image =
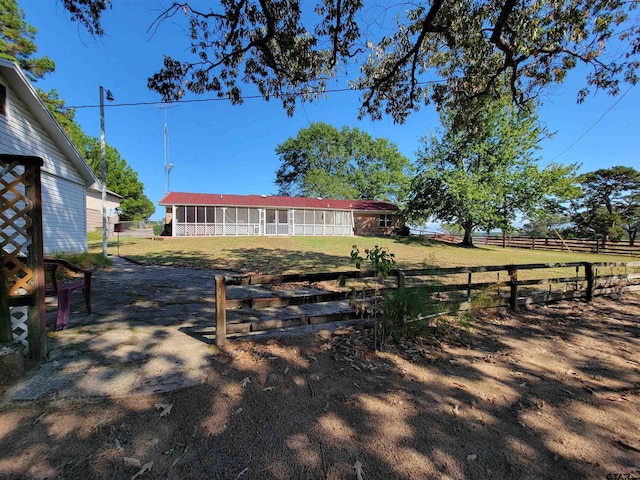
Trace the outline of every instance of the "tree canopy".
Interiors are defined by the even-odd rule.
[[[616,166],[606,169],[601,169],[581,175],[578,179],[582,187],[582,195],[572,203],[572,211],[571,218],[576,227],[576,233],[580,236],[605,239],[620,239],[626,231],[631,245],[634,244],[640,225],[640,172],[631,167],[621,166]]]
[[[16,61],[30,80],[34,81],[55,70],[55,63],[47,57],[35,57],[37,46],[34,40],[38,30],[24,20],[24,11],[20,9],[16,0],[0,0],[0,57]]]
[[[396,145],[383,138],[373,138],[367,133],[357,128],[343,127],[340,131],[327,123],[311,123],[309,128],[301,129],[295,138],[290,138],[276,147],[276,152],[282,164],[276,173],[276,184],[279,188],[279,195],[352,199],[368,199],[401,202],[406,194],[410,183],[408,175],[412,170],[410,161],[399,152]]]
[[[553,237],[556,233],[561,231],[566,234],[566,227],[570,222],[570,218],[563,207],[559,205],[553,205],[548,209],[544,209],[530,214],[527,218],[528,222],[524,224],[520,232],[521,235],[530,237],[541,238]]]
[[[144,220],[150,217],[155,211],[155,207],[149,198],[144,193],[144,187],[137,174],[120,154],[117,149],[107,143],[106,148],[107,185],[110,190],[124,197],[121,203],[123,212],[120,216],[120,220]],[[43,97],[45,103],[58,122],[76,147],[96,176],[101,179],[102,171],[102,159],[99,138],[86,135],[79,125],[74,121],[75,111],[64,106],[64,100],[60,99],[57,91],[53,90]]]
[[[144,187],[137,174],[115,148],[107,144],[106,149],[107,184],[112,191],[124,197],[121,203],[122,213],[119,218],[124,221],[131,220],[147,220],[155,211],[155,207],[151,201],[144,193]],[[101,152],[99,139],[95,137],[88,137],[87,162],[96,175],[101,174]]]
[[[35,57],[37,46],[35,42],[37,30],[24,20],[24,11],[20,9],[16,0],[0,0],[0,56],[15,61],[25,73],[31,81],[36,81],[55,70],[55,63],[47,57]],[[121,204],[124,212],[121,216],[122,220],[145,219],[154,213],[155,208],[150,200],[143,194],[143,185],[138,179],[136,172],[128,165],[115,148],[108,146],[106,158],[107,162],[107,184],[109,189],[124,197]],[[66,107],[55,88],[46,93],[38,88],[38,93],[47,107],[98,178],[101,178],[101,157],[98,138],[88,137],[74,119],[75,111]]]
[[[296,0],[229,0],[209,5],[182,0],[168,3],[148,29],[155,32],[166,21],[185,23],[187,52],[182,60],[165,55],[163,67],[149,78],[148,85],[167,101],[179,100],[187,91],[198,94],[212,92],[235,103],[242,103],[242,84],[254,84],[265,99],[278,98],[291,115],[297,102],[316,98],[324,93],[337,76],[347,74],[352,87],[362,91],[360,114],[377,119],[386,114],[401,123],[409,113],[432,101],[439,108],[470,102],[479,97],[505,95],[516,105],[523,106],[549,84],[562,82],[569,71],[578,66],[588,66],[585,87],[578,92],[578,99],[583,100],[591,88],[617,94],[623,81],[636,84],[640,43],[640,26],[632,15],[640,3],[636,0],[564,0],[558,1],[478,0],[395,2],[370,3],[359,0],[322,0],[306,3]],[[62,0],[73,21],[81,22],[91,34],[102,35],[101,15],[116,2],[105,0]]]
[[[565,166],[551,164],[544,168],[539,168],[533,155],[539,141],[549,133],[539,125],[535,109],[517,109],[504,100],[481,100],[470,110],[443,111],[441,115],[444,132],[424,140],[424,148],[418,152],[418,174],[414,180],[407,207],[408,218],[413,221],[424,221],[431,218],[459,225],[465,232],[463,245],[472,245],[472,231],[479,228],[488,231],[494,228],[508,230],[518,214],[530,214],[554,202],[571,196],[575,190],[572,186],[575,165]]]

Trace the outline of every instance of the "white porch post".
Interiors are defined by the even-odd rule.
[[[289,235],[294,235],[295,233],[295,209],[291,209],[289,212],[289,221],[290,219],[289,226]]]
[[[226,212],[227,208],[225,207],[221,207],[223,219],[222,217],[222,236],[226,236]]]

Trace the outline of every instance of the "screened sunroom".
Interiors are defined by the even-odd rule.
[[[170,227],[171,235],[175,237],[208,236],[283,236],[287,235],[304,236],[350,236],[357,232],[361,234],[388,234],[389,228],[378,227],[378,216],[382,217],[397,216],[398,206],[385,202],[362,200],[339,200],[322,198],[288,197],[257,195],[202,194],[193,193],[170,192],[160,202],[166,209],[166,222]]]
[[[174,209],[174,236],[246,236],[271,235],[348,236],[353,234],[353,213],[348,211],[297,209],[280,209],[240,207],[219,207],[176,205]]]

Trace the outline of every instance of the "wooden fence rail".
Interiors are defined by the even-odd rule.
[[[514,248],[535,249],[561,251],[568,251],[584,253],[628,255],[640,255],[640,244],[632,245],[625,241],[607,241],[587,239],[563,239],[555,237],[544,238],[534,237],[482,235],[473,235],[473,241],[475,245],[484,245]],[[455,244],[462,243],[463,237],[458,235],[419,231],[415,233],[422,237]]]
[[[338,282],[343,279],[360,282],[357,292],[359,298],[379,297],[400,287],[407,288],[424,295],[424,287],[428,286],[428,294],[435,296],[434,303],[445,303],[457,310],[472,308],[470,302],[475,291],[486,292],[495,288],[495,294],[490,306],[508,306],[514,311],[524,304],[582,297],[590,302],[595,295],[628,291],[640,291],[640,262],[570,262],[566,263],[543,263],[514,265],[463,267],[404,270],[392,270],[386,280],[377,279],[374,288],[366,280],[376,278],[376,271],[364,271],[323,272],[311,274],[216,276],[216,345],[221,346],[226,343],[228,327],[227,314],[228,310],[280,308],[312,304],[325,304],[349,298],[350,292],[345,290],[306,294],[290,294],[266,297],[254,296],[249,292],[241,298],[227,298],[227,286],[257,286],[328,282]],[[334,315],[325,313],[311,314],[286,322],[289,326],[332,321],[344,318],[344,313]],[[273,325],[266,328],[279,328],[286,323],[270,320],[259,325]],[[249,324],[237,331],[257,331]],[[564,287],[564,291],[552,291],[554,286]],[[494,272],[497,276],[495,280],[488,279]],[[530,290],[544,285],[544,290]],[[567,276],[568,272],[575,272],[574,276]],[[446,296],[459,291],[457,296]],[[508,295],[502,295],[502,290],[508,291]],[[502,281],[499,275],[504,272]],[[460,283],[461,276],[466,280]]]

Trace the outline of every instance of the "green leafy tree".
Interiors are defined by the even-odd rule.
[[[314,123],[308,128],[301,129],[295,138],[290,138],[276,147],[276,152],[282,164],[276,173],[276,184],[281,195],[351,199],[371,199],[401,202],[406,194],[410,183],[408,175],[413,171],[410,161],[399,152],[396,145],[383,138],[374,138],[357,128],[344,127],[340,130],[325,123]]]
[[[118,150],[106,143],[107,186],[110,190],[124,197],[121,203],[123,213],[119,216],[123,220],[144,220],[150,217],[156,210],[153,204],[144,193],[143,183],[139,181],[137,173],[133,170],[121,156]],[[66,107],[64,102],[55,90],[46,93],[40,92],[46,105],[67,134],[98,179],[102,177],[102,159],[99,138],[86,135],[82,129],[74,120],[75,111]]]
[[[124,197],[121,204],[123,212],[120,216],[121,220],[147,220],[155,211],[155,207],[145,194],[143,184],[139,180],[137,174],[127,163],[115,148],[107,144],[106,151],[107,184],[110,190]],[[96,175],[101,175],[102,162],[99,138],[90,137],[88,145],[87,162]]]
[[[222,2],[168,2],[153,24],[151,29],[159,29],[163,22],[184,22],[188,47],[182,59],[165,56],[163,67],[149,78],[148,86],[168,101],[178,100],[187,92],[199,93],[212,92],[235,103],[242,103],[241,84],[254,84],[265,99],[278,98],[291,115],[298,101],[312,100],[325,93],[334,77],[359,69],[359,76],[350,86],[363,90],[360,114],[378,118],[387,113],[399,122],[426,103],[435,102],[439,109],[473,101],[477,97],[504,95],[517,104],[524,105],[548,85],[562,82],[569,71],[579,66],[587,68],[586,86],[577,95],[581,101],[592,87],[616,95],[623,81],[636,84],[640,43],[640,26],[633,15],[640,2],[619,0],[562,0],[558,1],[478,0],[443,1],[439,0],[376,4],[355,0],[324,0],[309,3],[296,0],[229,0]],[[109,8],[126,3],[103,0],[62,0],[72,18],[97,35],[103,34],[101,15]]]
[[[601,169],[581,175],[578,179],[582,187],[583,195],[572,203],[572,213],[571,218],[576,227],[578,235],[605,240],[610,239],[614,240],[621,238],[626,231],[630,244],[634,244],[640,225],[640,172],[631,167],[621,166],[617,166],[607,169]]]
[[[31,81],[39,80],[48,73],[55,71],[55,63],[47,57],[34,57],[37,51],[37,46],[34,40],[38,30],[24,20],[24,11],[20,9],[16,0],[0,0],[0,57],[16,61]]]
[[[86,158],[88,146],[90,138],[84,132],[80,126],[75,121],[75,109],[66,107],[64,99],[61,99],[57,90],[53,89],[47,92],[40,90],[38,92],[41,98],[51,113],[84,158]]]
[[[464,234],[464,230],[460,225],[453,223],[444,223],[440,224],[440,229],[445,233],[451,235],[462,235]]]
[[[535,212],[528,217],[528,222],[524,224],[520,232],[523,236],[539,238],[548,238],[556,235],[555,231],[559,231],[564,226],[570,222],[570,218],[559,205],[551,205],[548,209],[544,209]]]
[[[433,218],[440,221],[459,225],[464,231],[463,245],[472,246],[472,232],[478,228],[488,231],[495,228],[508,230],[518,214],[530,214],[544,207],[551,201],[564,199],[574,193],[572,186],[575,167],[552,164],[542,169],[538,167],[533,155],[539,141],[549,134],[538,124],[536,112],[531,105],[528,110],[516,109],[506,101],[483,100],[477,102],[473,110],[444,111],[441,116],[445,132],[440,136],[432,135],[418,154],[418,174],[414,180],[407,207],[408,219],[415,221],[423,221]]]
[[[15,0],[0,0],[0,57],[7,58],[17,62],[30,80],[35,81],[55,70],[55,63],[47,57],[36,58],[37,46],[35,42],[37,30],[24,20],[24,12]],[[109,189],[123,196],[122,208],[124,212],[121,218],[125,220],[136,219],[145,219],[154,213],[155,208],[150,200],[143,194],[143,185],[138,179],[137,175],[113,147],[107,146],[107,163],[108,167],[107,182]],[[99,178],[101,178],[101,158],[98,139],[87,136],[74,119],[76,110],[67,108],[55,88],[46,93],[38,88],[38,94],[81,154]],[[88,2],[83,2],[88,6]]]

